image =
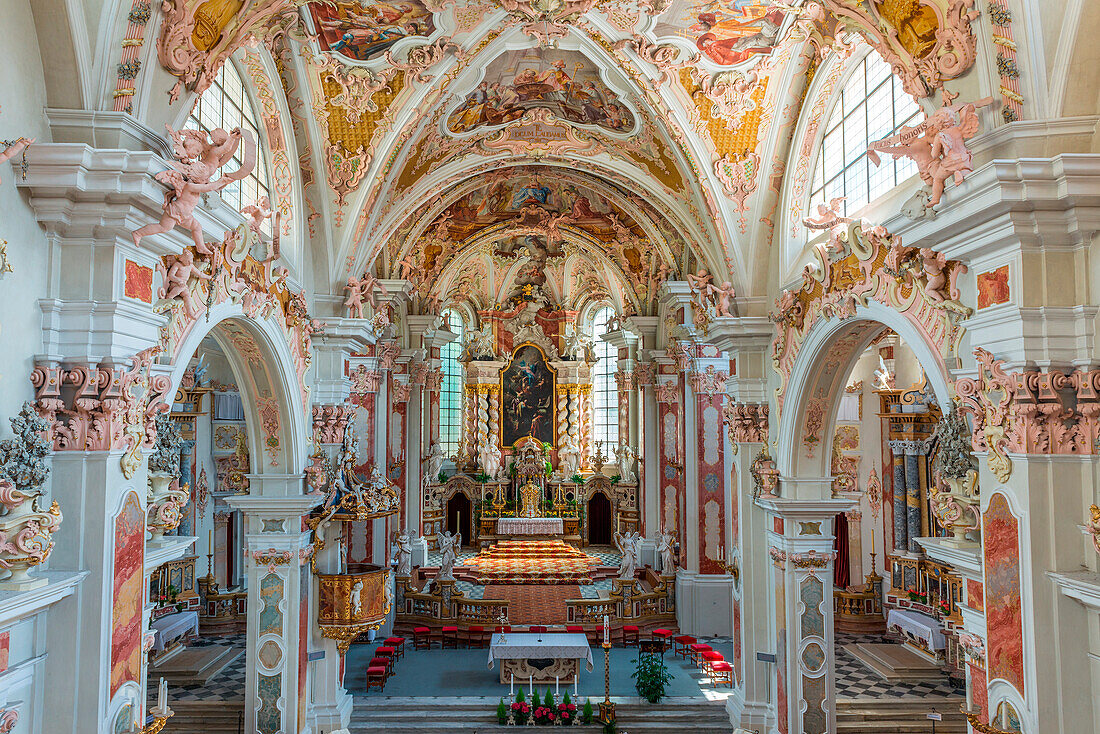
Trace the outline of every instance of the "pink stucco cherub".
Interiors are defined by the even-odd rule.
[[[211,276],[203,271],[195,264],[193,251],[186,249],[178,256],[169,256],[158,267],[162,274],[162,284],[158,292],[158,298],[169,300],[179,298],[183,303],[185,312],[190,318],[198,314],[198,308],[191,296],[190,283],[192,276],[203,281],[210,280]]]
[[[222,189],[234,181],[241,180],[250,174],[256,163],[256,146],[250,135],[237,128],[228,133],[220,128],[210,132],[208,143],[205,134],[193,130],[169,131],[173,139],[175,154],[179,160],[169,162],[170,169],[156,174],[154,178],[172,188],[165,195],[162,218],[158,223],[147,225],[133,232],[132,237],[136,246],[140,246],[141,239],[148,235],[168,232],[178,225],[190,231],[197,251],[208,256],[214,251],[204,241],[201,224],[194,217],[194,211],[203,194]],[[243,142],[244,148],[240,169],[211,181],[219,168],[229,161]]]

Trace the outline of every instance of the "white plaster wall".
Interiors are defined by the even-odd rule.
[[[46,295],[47,256],[45,238],[24,195],[17,190],[20,158],[16,156],[10,163],[0,164],[0,240],[6,240],[9,260],[14,271],[0,276],[0,344],[4,349],[0,361],[0,437],[11,436],[9,418],[17,412],[24,401],[33,398],[33,390],[29,380],[34,354],[41,350],[41,314],[37,301]],[[0,46],[3,50],[4,67],[0,77],[0,139],[13,140],[19,137],[36,137],[39,142],[51,142],[45,115],[46,95],[37,37],[29,3],[3,0],[0,5]]]

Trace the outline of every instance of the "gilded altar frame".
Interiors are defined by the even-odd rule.
[[[549,389],[551,436],[550,449],[557,449],[557,440],[558,434],[556,400],[558,380],[558,372],[552,365],[544,349],[534,342],[526,341],[513,347],[512,353],[504,367],[500,369],[498,377],[501,416],[498,431],[498,438],[501,449],[514,451],[516,444],[528,438],[539,440],[529,434],[517,437],[510,443],[506,443],[504,439],[505,433],[504,412],[506,408],[506,399],[507,395],[504,383],[504,375],[511,367],[518,353],[523,349],[529,346],[537,350],[541,356],[543,364],[551,376],[551,382]]]

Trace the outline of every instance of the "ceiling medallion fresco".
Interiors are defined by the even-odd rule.
[[[605,84],[596,65],[582,53],[553,49],[532,48],[506,52],[488,64],[483,78],[448,117],[447,128],[453,133],[466,133],[481,127],[505,124],[522,118],[529,109],[547,109],[556,117],[578,125],[595,125],[607,131],[618,133],[631,132],[635,127],[635,117],[616,92]]]

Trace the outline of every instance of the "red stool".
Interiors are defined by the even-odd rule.
[[[688,646],[690,658],[694,665],[698,665],[700,662],[702,653],[712,650],[711,646],[703,643],[695,643]]]
[[[387,676],[387,669],[382,666],[367,667],[366,675],[367,681],[367,689],[376,686],[383,691]]]
[[[710,674],[712,665],[719,662],[724,662],[724,656],[719,652],[712,650],[708,651],[705,651],[701,654],[700,667],[705,674]]]
[[[712,683],[716,686],[721,683],[725,683],[728,687],[732,688],[732,666],[729,662],[722,661],[713,663],[710,667]]]
[[[568,633],[574,633],[583,634],[584,630],[582,626],[576,625],[567,625],[564,630]]]
[[[444,626],[441,630],[442,637],[441,640],[441,648],[447,648],[449,647],[457,649],[458,647],[458,626]]]
[[[468,646],[472,648],[483,648],[487,646],[484,630],[483,626],[470,626],[468,629]]]
[[[398,660],[405,654],[404,650],[405,638],[401,637],[389,637],[383,643],[388,647],[393,647],[396,651],[396,659]]]
[[[385,656],[377,656],[372,658],[368,665],[368,669],[376,667],[385,667],[387,679],[393,672],[392,666],[393,664],[393,659]]]
[[[674,638],[675,648],[676,654],[686,660],[688,658],[689,654],[688,646],[697,642],[695,637],[688,635],[681,635]]]
[[[529,627],[531,633],[540,633],[544,634],[548,631],[546,626],[538,625],[533,625]]]
[[[375,650],[374,657],[384,657],[391,660],[390,667],[392,668],[396,661],[397,652],[396,649],[388,646],[380,646]]]
[[[622,627],[623,643],[624,646],[638,646],[639,642],[639,627],[632,625],[625,625]]]
[[[413,635],[414,645],[414,649],[431,649],[431,629],[428,627],[415,627]]]
[[[662,645],[662,655],[670,646],[670,641],[673,634],[671,630],[660,628],[651,631],[652,639],[661,641]]]
[[[498,626],[494,629],[496,634],[501,634],[510,633],[512,630],[511,626]]]

